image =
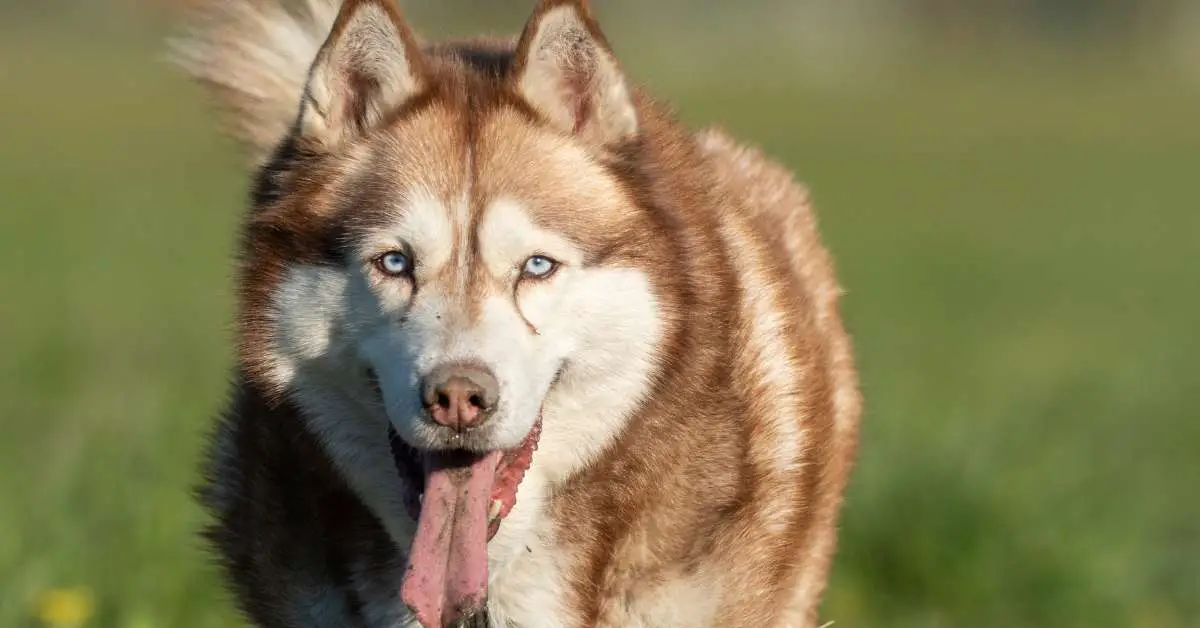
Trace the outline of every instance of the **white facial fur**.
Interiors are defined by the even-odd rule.
[[[412,282],[367,272],[381,311],[381,322],[359,340],[360,355],[378,374],[388,415],[399,434],[413,446],[430,449],[462,447],[478,451],[515,448],[527,436],[539,415],[543,398],[571,350],[570,335],[553,314],[562,308],[563,289],[580,270],[581,253],[562,237],[538,229],[506,203],[496,203],[478,225],[479,261],[469,259],[461,243],[470,241],[465,222],[453,219],[466,213],[463,207],[449,207],[420,192],[414,194],[394,225],[384,229],[362,249],[366,259],[391,248],[414,251],[416,291]],[[425,419],[419,400],[420,378],[443,364],[474,363],[491,370],[499,385],[499,401],[490,421],[457,441],[448,430]],[[545,254],[563,265],[547,280],[521,279],[521,270],[530,256]],[[486,283],[485,294],[468,295],[481,289],[468,283]],[[467,313],[470,307],[478,308],[477,317]],[[476,305],[469,304],[469,299],[481,299]]]
[[[342,273],[331,271],[296,273],[278,292],[277,372],[285,379],[304,386],[299,399],[317,414],[328,414],[333,396],[346,401],[335,405],[375,424],[389,420],[404,440],[421,449],[460,447],[480,451],[512,448],[519,445],[545,410],[543,441],[576,453],[555,465],[554,477],[569,473],[614,436],[645,390],[659,333],[659,312],[646,274],[635,268],[584,267],[584,253],[564,236],[537,226],[516,198],[493,199],[477,222],[474,239],[468,232],[466,200],[446,202],[419,188],[403,195],[394,221],[363,240],[358,247],[359,259]],[[442,364],[467,361],[487,367],[498,380],[500,394],[496,411],[484,426],[460,439],[425,418],[419,395],[421,377]],[[368,261],[390,250],[409,251],[416,266],[412,281],[379,273]],[[541,254],[560,263],[548,279],[520,279],[527,259]],[[366,366],[377,372],[384,405],[369,401]],[[478,242],[478,255],[470,258],[460,243]],[[478,299],[476,316],[467,315],[469,298]]]

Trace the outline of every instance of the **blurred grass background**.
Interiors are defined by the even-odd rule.
[[[844,309],[856,341],[867,402],[860,462],[848,495],[836,572],[822,615],[839,627],[1054,626],[1200,627],[1200,419],[1197,413],[1200,296],[1200,10],[1194,2],[831,0],[716,2],[594,0],[630,73],[676,103],[691,123],[719,122],[793,166],[815,192],[824,232],[848,289]],[[167,0],[0,3],[0,368],[0,626],[39,626],[34,603],[46,591],[81,586],[95,597],[88,625],[127,628],[231,626],[237,623],[193,534],[202,518],[188,496],[203,435],[221,402],[230,358],[231,252],[247,180],[233,146],[219,137],[200,94],[161,62]],[[531,2],[408,0],[405,8],[427,35],[517,31]]]

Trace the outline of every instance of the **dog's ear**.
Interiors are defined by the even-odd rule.
[[[596,22],[586,0],[541,0],[519,41],[512,76],[516,91],[553,125],[561,131],[573,134],[592,146],[603,147],[637,135],[639,125],[631,91],[612,51]]]
[[[380,122],[385,115],[419,93],[427,84],[426,62],[413,33],[404,20],[394,0],[346,0],[309,73],[301,116],[301,133],[328,146],[368,130]]]

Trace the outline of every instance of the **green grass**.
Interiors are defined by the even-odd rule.
[[[1003,67],[977,60],[882,90],[831,95],[715,69],[710,84],[672,84],[670,68],[640,68],[695,121],[721,121],[794,166],[815,192],[825,233],[846,286],[845,314],[855,336],[867,402],[861,459],[848,496],[838,565],[824,614],[838,626],[1190,626],[1200,624],[1200,421],[1196,413],[1200,247],[1200,98],[1131,71],[1087,65]],[[154,63],[151,48],[110,35],[42,42],[8,33],[0,41],[0,59],[28,58],[0,74],[0,407],[0,626],[31,626],[30,603],[40,591],[84,585],[96,594],[95,626],[229,626],[234,618],[192,534],[202,519],[189,496],[202,436],[220,403],[229,361],[230,255],[245,184],[232,146],[217,138],[197,92]]]

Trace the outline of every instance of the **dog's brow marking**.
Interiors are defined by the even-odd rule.
[[[478,241],[477,227],[478,223],[478,209],[474,207],[477,176],[476,154],[477,130],[474,122],[468,118],[464,144],[463,161],[464,174],[463,192],[459,210],[461,234],[457,262],[459,266],[459,293],[464,296],[468,320],[477,320],[481,314],[483,295],[474,293],[471,289],[480,278],[475,276],[485,270],[481,267],[472,268],[472,260],[477,257]]]
[[[470,199],[469,192],[465,190],[450,205],[448,209],[452,215],[451,219],[454,226],[454,250],[452,276],[454,280],[454,294],[465,295],[470,282],[470,253],[472,236],[470,230]]]
[[[462,196],[458,210],[459,225],[461,229],[462,236],[458,262],[464,273],[464,283],[462,287],[466,287],[466,271],[470,258],[473,238],[471,234],[473,221],[471,207],[471,199],[473,198],[476,178],[475,165],[475,148],[472,134],[468,134],[468,139],[465,143],[463,158],[463,165],[464,171]]]

